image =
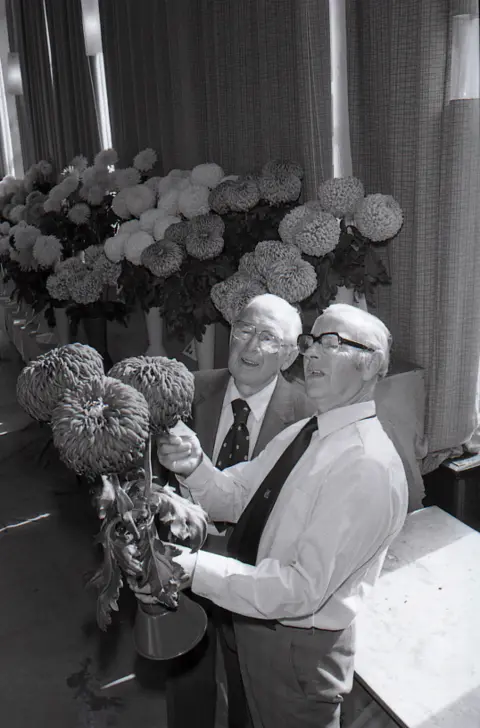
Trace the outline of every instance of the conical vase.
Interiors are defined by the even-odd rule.
[[[145,314],[145,318],[148,340],[148,347],[145,353],[146,356],[162,356],[166,357],[167,353],[163,341],[163,320],[160,313],[160,309],[156,307],[152,307]]]

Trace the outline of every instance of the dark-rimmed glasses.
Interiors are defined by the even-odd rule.
[[[375,350],[363,344],[345,338],[341,336],[336,332],[325,332],[318,336],[315,336],[311,334],[301,334],[297,340],[297,344],[300,354],[304,355],[313,344],[318,344],[327,350],[338,350],[342,345],[346,345],[365,351],[373,352]]]

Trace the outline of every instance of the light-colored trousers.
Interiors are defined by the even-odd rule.
[[[354,669],[354,625],[340,631],[329,631],[288,627],[278,624],[269,627],[260,620],[250,620],[235,614],[234,620],[239,659],[249,708],[255,728],[339,728],[342,697],[352,689]]]

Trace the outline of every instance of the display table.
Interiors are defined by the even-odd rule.
[[[357,622],[356,685],[345,703],[344,728],[385,728],[392,726],[407,728],[478,728],[480,724],[480,586],[478,565],[480,561],[480,534],[437,507],[431,507],[410,514],[400,535],[392,545],[379,580]]]

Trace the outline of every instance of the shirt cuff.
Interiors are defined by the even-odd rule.
[[[208,457],[204,455],[200,463],[190,476],[186,477],[177,476],[178,479],[181,485],[185,486],[190,490],[195,491],[196,489],[203,490],[214,478],[214,474],[216,470]]]
[[[254,567],[225,556],[200,550],[197,555],[196,565],[193,574],[192,587],[192,591],[200,596],[206,597],[223,606],[222,592],[225,592],[225,579],[233,574],[242,575],[249,575],[254,571]]]

